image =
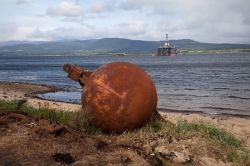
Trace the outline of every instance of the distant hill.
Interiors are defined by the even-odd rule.
[[[143,52],[147,52],[152,53],[156,51],[156,48],[160,46],[165,41],[150,41],[134,40],[118,38],[104,38],[102,39],[83,40],[65,41],[38,42],[29,42],[25,41],[21,42],[15,41],[17,42],[5,42],[0,43],[0,55],[80,55],[103,54],[110,54],[118,52],[133,53]],[[179,40],[172,40],[169,42],[173,44],[180,50],[185,50],[189,49],[200,50],[205,50],[228,49],[250,49],[250,44],[223,44],[207,43],[203,43],[188,39],[183,39]]]

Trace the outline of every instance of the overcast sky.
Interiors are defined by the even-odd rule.
[[[188,38],[203,42],[228,43],[250,43],[250,0],[0,0],[0,41],[21,40],[26,40],[39,41],[43,40],[81,39],[79,40],[112,37],[146,40],[163,40],[167,32],[170,39],[181,39]]]

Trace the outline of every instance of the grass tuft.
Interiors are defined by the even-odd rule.
[[[191,132],[201,132],[207,135],[211,138],[215,139],[227,145],[237,148],[242,147],[241,141],[236,138],[235,136],[228,132],[222,129],[217,128],[214,126],[210,124],[202,122],[193,122],[189,123],[185,120],[181,120],[177,122],[176,128],[176,132],[181,135],[185,135]]]
[[[236,165],[245,165],[250,164],[249,161],[249,153],[245,150],[236,150],[229,152],[227,155],[227,157],[229,161],[234,163]]]
[[[36,119],[42,118],[43,119],[49,120],[51,122],[58,123],[69,126],[70,127],[76,130],[88,132],[86,133],[91,134],[96,135],[101,133],[101,129],[97,128],[91,124],[86,116],[84,111],[71,112],[63,111],[59,111],[48,109],[34,109],[26,106],[22,106],[20,109],[20,111],[25,113],[30,116]]]
[[[35,119],[39,119],[40,118],[48,120],[51,122],[59,123],[63,123],[63,124],[70,120],[72,118],[72,114],[70,112],[58,111],[47,109],[34,109],[30,107],[24,106],[23,105],[20,109],[21,112],[23,112],[32,117]]]
[[[140,130],[144,132],[151,132],[156,133],[162,131],[166,126],[166,125],[165,121],[153,119],[155,118],[151,117],[148,121]]]
[[[159,138],[165,138],[167,143],[168,139],[169,141],[170,134],[168,134],[172,132],[169,130],[173,128],[174,124],[166,120],[158,119],[153,116],[142,126],[143,127],[133,130],[127,130],[121,133],[123,134],[119,135],[123,138],[120,139],[125,139],[133,141],[137,140],[137,141],[142,143],[149,144],[155,141]]]
[[[74,119],[73,124],[68,124],[68,125],[77,130],[81,130],[84,129],[87,133],[91,134],[96,135],[102,134],[102,130],[101,129],[96,127],[91,123],[90,122],[87,117],[85,112],[83,111],[78,111],[80,112],[75,112],[74,114],[73,121]]]
[[[0,108],[2,109],[6,109],[6,111],[12,111],[17,109],[18,107],[18,101],[6,101],[0,100]]]

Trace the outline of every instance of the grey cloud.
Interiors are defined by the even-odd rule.
[[[133,22],[127,22],[121,23],[116,25],[115,28],[119,34],[126,36],[131,36],[131,37],[133,36],[134,37],[142,35],[146,32],[146,27],[147,27],[145,23],[139,21],[135,21]]]
[[[231,43],[235,42],[244,43],[250,43],[249,22],[250,18],[249,16],[250,6],[249,1],[243,0],[233,1],[235,0],[223,0],[219,1],[213,0],[206,0],[200,1],[188,0],[184,1],[176,0],[173,6],[179,6],[172,9],[172,13],[169,15],[168,13],[162,13],[161,18],[161,23],[157,24],[161,32],[166,31],[172,34],[177,38],[191,38],[195,39],[199,41],[210,42],[227,42]],[[248,37],[238,37],[243,34]],[[156,7],[151,7],[153,12]],[[168,10],[169,6],[164,9]],[[235,36],[230,38],[230,35]],[[171,19],[170,15],[173,17]]]
[[[106,3],[103,1],[97,1],[93,3],[92,3],[90,7],[90,11],[93,13],[101,13],[110,12],[114,10],[114,4],[108,3],[106,1]]]
[[[32,2],[34,0],[17,0],[16,3],[18,5],[26,4]]]
[[[60,16],[71,17],[75,17],[82,16],[83,14],[83,10],[82,6],[81,6],[78,4],[74,3],[70,1],[62,1],[56,6],[49,6],[46,11],[46,15],[53,16]]]
[[[84,22],[84,19],[81,17],[64,17],[66,18],[62,18],[61,21],[66,22],[76,23],[80,24]]]
[[[233,1],[233,3],[231,3],[230,8],[230,9],[235,11],[237,13],[242,17],[242,22],[245,24],[250,25],[250,13],[249,15],[250,9],[250,1],[248,0],[241,0],[240,4],[238,1]]]
[[[82,26],[80,27],[60,27],[49,30],[44,30],[36,29],[34,33],[32,33],[29,37],[33,39],[48,40],[72,40],[76,39],[80,40],[99,37],[97,33],[96,33],[97,31],[95,27],[93,26]]]
[[[141,21],[137,21],[135,20],[132,22],[122,22],[115,25],[109,28],[109,34],[111,34],[111,36],[116,37],[126,38],[135,39],[143,39],[147,33],[149,33],[148,25]]]
[[[83,17],[66,17],[62,19],[61,20],[61,21],[66,22],[78,24],[88,28],[96,28],[92,25],[87,23]]]
[[[156,40],[161,40],[165,33],[169,33],[171,39],[189,38],[205,42],[229,42],[250,43],[250,18],[249,14],[250,8],[250,0],[201,0],[138,0],[122,0],[118,1],[114,0],[92,0],[85,3],[83,1],[63,0],[56,5],[48,7],[44,19],[48,21],[48,28],[59,26],[62,24],[72,27],[64,28],[56,28],[48,30],[38,30],[30,36],[34,38],[56,39],[67,38],[89,38],[112,37],[121,37],[137,39]],[[38,0],[12,0],[12,2],[25,3],[36,1]],[[11,37],[14,33],[9,33],[7,28],[2,26],[2,21],[0,28]],[[13,25],[11,31],[22,33],[27,30],[20,31],[19,27],[17,31]],[[33,28],[26,24],[30,21],[23,21],[20,25]],[[1,34],[1,38],[7,38],[5,34]],[[58,18],[46,17],[48,16],[60,17]],[[58,24],[58,20],[65,22]],[[42,29],[46,26],[38,25]],[[87,4],[86,6],[80,6]]]
[[[144,4],[139,1],[138,1],[127,0],[123,2],[118,6],[122,9],[127,10],[136,10],[140,9],[144,7]]]
[[[4,22],[6,23],[0,24],[0,33],[1,31],[0,35],[0,39],[10,40],[14,40],[13,39],[15,36],[14,35],[17,30],[17,25],[14,23],[8,22]]]
[[[245,15],[243,19],[243,23],[249,25],[250,25],[250,15],[248,16]]]
[[[69,40],[78,39],[82,40],[85,39],[95,38],[114,37],[132,38],[135,39],[142,39],[143,37],[148,31],[146,28],[147,26],[143,23],[139,22],[135,22],[133,23],[122,23],[111,26],[107,28],[101,27],[96,27],[95,25],[87,24],[89,23],[84,23],[80,26],[74,27],[60,27],[49,30],[46,30],[36,29],[36,31],[29,36],[31,38],[37,40],[54,40],[71,39]]]
[[[120,3],[119,7],[122,9],[127,10],[135,10],[148,9],[154,12],[155,13],[164,14],[169,13],[176,7],[172,6],[175,4],[175,1],[167,0],[156,0],[152,1],[146,0],[126,0],[121,3]]]
[[[76,29],[72,28],[56,28],[54,29],[48,30],[44,30],[36,29],[29,37],[36,39],[49,40],[53,40],[70,39],[74,39],[76,36],[76,34],[74,30]]]

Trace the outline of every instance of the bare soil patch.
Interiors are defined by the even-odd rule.
[[[161,165],[161,161],[157,158],[152,157],[145,152],[141,147],[130,145],[126,142],[115,141],[114,137],[112,138],[108,135],[91,136],[71,129],[48,121],[43,119],[33,119],[25,115],[15,112],[7,112],[4,110],[0,110],[0,165],[16,165],[20,164],[27,165],[38,165],[42,163],[45,165],[67,164],[78,165],[150,165]]]

